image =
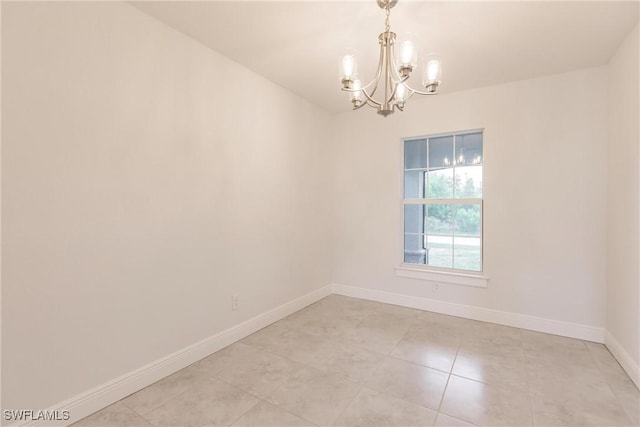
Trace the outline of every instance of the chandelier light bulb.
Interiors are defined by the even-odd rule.
[[[396,88],[395,97],[395,103],[400,105],[404,104],[405,101],[407,97],[407,91],[406,87],[402,84],[398,84]]]
[[[433,86],[437,86],[441,80],[441,76],[442,72],[440,59],[439,55],[435,54],[428,54],[424,61],[423,72],[423,85],[426,87]]]
[[[354,91],[350,93],[350,97],[352,101],[362,101],[361,81],[356,79],[353,83],[353,87]]]
[[[400,60],[401,66],[406,67],[410,67],[412,68],[417,66],[417,52],[414,44],[411,40],[407,40],[402,42],[400,48]]]
[[[441,74],[441,69],[439,60],[433,59],[427,62],[426,71],[427,81],[431,82],[436,81],[438,80]]]
[[[356,74],[356,66],[357,68],[356,56],[353,54],[348,54],[343,56],[342,61],[342,65],[341,69],[342,79],[345,80],[353,80]]]

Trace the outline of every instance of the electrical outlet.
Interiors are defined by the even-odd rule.
[[[231,307],[233,311],[235,311],[239,309],[239,299],[237,295],[232,295],[231,302]]]
[[[433,288],[433,292],[436,293],[440,292],[439,291],[439,283],[435,283]]]

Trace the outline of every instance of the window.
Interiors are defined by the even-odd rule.
[[[482,209],[483,131],[466,131],[452,134],[415,138],[404,140],[404,249],[403,258],[404,264],[428,266],[436,270],[450,270],[462,273],[482,272]]]

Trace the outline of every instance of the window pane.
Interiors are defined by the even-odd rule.
[[[453,198],[453,168],[448,168],[429,172],[427,198],[438,199]]]
[[[427,264],[432,266],[441,267],[452,268],[453,250],[453,205],[447,204],[440,204],[436,205],[427,205],[427,227],[428,239]]]
[[[426,251],[424,248],[424,235],[409,235],[405,234],[404,239],[404,263],[425,264]]]
[[[444,168],[450,168],[453,164],[453,136],[445,136],[443,137],[439,137],[429,138],[429,170],[436,170]]]
[[[469,236],[480,237],[480,205],[476,204],[471,205],[455,205],[455,236]]]
[[[443,205],[427,205],[427,230],[424,231],[430,235],[446,235],[450,236],[453,235],[453,222],[452,205],[441,204]]]
[[[409,171],[404,173],[404,198],[424,198],[424,171]]]
[[[483,148],[482,133],[470,133],[456,136],[456,141],[455,145],[456,151],[455,161],[456,165],[455,170],[455,174],[456,198],[482,198],[482,170]]]
[[[417,234],[424,233],[424,213],[425,205],[404,205],[404,229],[405,233],[415,233]]]
[[[436,267],[453,268],[453,236],[430,235],[427,237],[428,243],[428,250],[426,255],[427,259],[427,264]]]
[[[454,269],[481,271],[481,255],[480,246],[481,244],[480,237],[460,237],[456,236],[454,239]]]
[[[404,145],[405,165],[405,169],[423,168],[427,167],[427,139],[420,139],[418,140],[409,140],[405,141]]]
[[[455,169],[455,198],[482,198],[482,165],[476,165],[474,166],[457,166]]]
[[[482,150],[483,146],[482,139],[482,132],[467,134],[457,135],[455,144],[456,152],[456,165],[463,165],[482,164]]]

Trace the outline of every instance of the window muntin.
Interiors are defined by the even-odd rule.
[[[483,135],[481,130],[456,133],[404,140],[404,253],[403,260],[405,264],[423,265],[435,268],[482,272],[482,161]]]

